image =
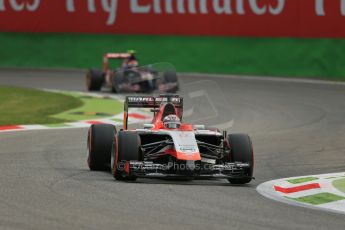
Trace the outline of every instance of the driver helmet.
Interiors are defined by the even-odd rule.
[[[136,53],[136,51],[134,50],[128,50],[127,53],[131,55],[135,55]]]
[[[178,116],[172,114],[170,115],[166,115],[168,116],[164,117],[163,122],[165,128],[174,129],[180,128],[181,124],[181,122],[179,118],[178,117]]]

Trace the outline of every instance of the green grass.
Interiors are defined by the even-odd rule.
[[[345,179],[339,179],[341,180],[337,180],[333,181],[333,186],[335,187],[340,191],[344,193],[345,193]]]
[[[31,89],[12,87],[0,86],[0,125],[34,124],[54,124],[68,121],[67,119],[59,118],[55,118],[50,115],[52,115],[81,106],[83,103],[80,99],[71,96]]]
[[[48,92],[24,88],[0,86],[0,101],[2,102],[0,105],[0,125],[37,124],[44,124],[50,127],[65,127],[69,125],[64,122],[70,122],[95,119],[108,118],[113,116],[123,111],[123,103],[116,100],[86,96],[76,93],[59,92],[59,93]]]
[[[334,80],[345,80],[345,39],[299,39],[249,38],[207,37],[157,36],[92,35],[60,34],[35,34],[13,33],[0,33],[0,52],[2,56],[0,67],[31,67],[80,68],[101,67],[103,54],[110,51],[115,52],[125,51],[129,49],[136,49],[141,63],[146,64],[158,62],[172,62],[180,72],[195,72],[252,75],[262,75],[277,76],[323,78]]]
[[[297,184],[302,183],[313,181],[318,179],[320,178],[314,177],[303,177],[305,178],[301,178],[286,180],[289,182],[293,184]]]
[[[324,193],[320,193],[313,195],[306,196],[297,198],[292,198],[286,197],[286,198],[300,202],[314,205],[318,205],[322,204],[336,201],[343,200],[345,199],[345,197],[340,196],[330,193],[326,193],[326,192]]]
[[[87,97],[74,94],[69,94],[75,97],[79,97],[83,104],[81,107],[71,109],[52,116],[54,118],[65,120],[75,121],[93,119],[99,119],[113,116],[123,111],[123,103],[112,99],[107,99],[91,97]]]

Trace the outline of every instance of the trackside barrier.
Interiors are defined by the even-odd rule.
[[[74,0],[45,1],[40,0],[0,0],[0,31],[19,32],[59,32],[92,33],[135,34],[162,34],[185,35],[236,36],[273,37],[324,37],[341,38],[345,37],[345,0],[86,0],[82,1]]]

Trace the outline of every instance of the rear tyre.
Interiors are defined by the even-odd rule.
[[[104,76],[103,72],[99,70],[92,69],[87,72],[86,79],[87,89],[90,91],[98,91],[100,90],[102,85],[104,82]]]
[[[111,160],[112,164],[112,174],[116,180],[128,180],[133,181],[138,178],[134,176],[127,176],[125,172],[125,162],[128,161],[134,160],[138,161],[142,160],[140,148],[140,138],[138,134],[134,132],[124,131],[118,132],[118,134],[116,139],[117,143],[113,143],[112,158]],[[115,149],[117,144],[117,151]]]
[[[163,83],[165,84],[176,83],[176,86],[168,90],[169,93],[174,93],[178,91],[179,90],[179,86],[177,74],[175,71],[166,71],[165,73],[164,71]]]
[[[116,129],[115,126],[108,124],[99,124],[95,125],[92,125],[89,129],[87,141],[88,158],[87,161],[89,167],[91,171],[104,171],[109,169],[110,162],[111,156],[111,149],[113,140],[116,133]]]
[[[244,184],[248,183],[252,180],[254,164],[254,156],[252,144],[251,140],[249,136],[245,134],[229,134],[227,138],[228,141],[231,149],[231,153],[230,157],[231,162],[235,162],[248,163],[250,166],[246,173],[246,177],[244,178],[240,178],[228,179],[230,183],[235,184]]]

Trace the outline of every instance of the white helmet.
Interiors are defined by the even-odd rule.
[[[178,117],[178,116],[172,114],[171,115],[167,115],[165,118],[164,116],[163,123],[166,128],[172,129],[175,129],[180,128],[181,124],[181,122],[179,118]]]

